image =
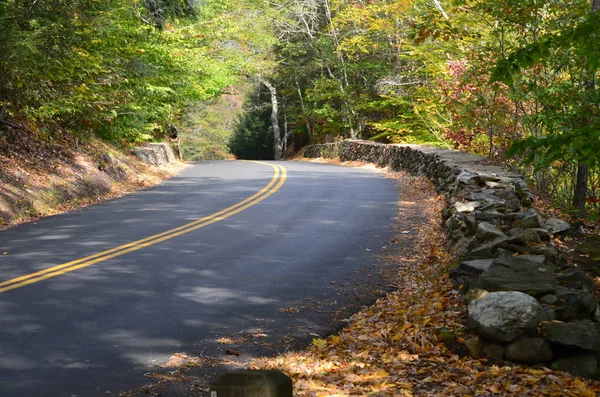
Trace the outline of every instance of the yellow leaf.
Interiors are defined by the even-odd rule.
[[[381,369],[376,372],[377,377],[378,376],[382,377],[386,377],[390,374],[388,372],[382,369]]]

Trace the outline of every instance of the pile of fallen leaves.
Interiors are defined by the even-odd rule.
[[[420,210],[427,214],[429,221],[419,232],[420,242],[416,256],[408,257],[392,249],[383,259],[398,263],[397,290],[351,318],[350,325],[337,335],[313,340],[313,345],[304,351],[289,353],[275,358],[255,360],[252,367],[282,370],[294,379],[294,395],[301,396],[367,395],[376,396],[392,395],[451,396],[595,396],[600,390],[600,383],[541,367],[527,367],[510,364],[492,365],[484,359],[478,360],[455,353],[463,340],[465,328],[465,306],[447,275],[453,259],[446,254],[443,245],[444,239],[439,216],[444,201],[435,194],[432,186],[422,178],[397,177],[401,201],[404,192],[421,196],[417,201]],[[396,241],[401,241],[403,232],[400,213]],[[402,202],[399,206],[401,211],[406,204]]]

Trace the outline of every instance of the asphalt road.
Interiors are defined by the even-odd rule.
[[[390,237],[398,194],[390,180],[369,171],[322,164],[298,163],[203,162],[194,164],[177,176],[152,189],[62,215],[47,218],[0,232],[0,397],[113,396],[144,381],[143,374],[168,361],[173,353],[221,355],[224,347],[215,342],[219,337],[260,332],[280,350],[283,342],[332,331],[331,313],[354,303],[356,297],[342,289],[340,283],[378,282],[364,270],[374,263],[375,255]],[[269,353],[263,346],[240,347],[241,356]]]

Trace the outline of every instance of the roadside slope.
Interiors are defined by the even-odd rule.
[[[76,138],[64,138],[54,140],[25,131],[0,131],[0,229],[13,226],[26,221],[75,209],[152,186],[172,176],[184,167],[182,163],[176,162],[160,167],[150,166],[133,155],[105,142],[95,139],[85,143],[78,142]]]

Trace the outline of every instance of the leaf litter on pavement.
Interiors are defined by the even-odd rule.
[[[396,290],[353,316],[349,325],[338,334],[322,339],[313,339],[312,346],[303,351],[287,353],[278,357],[254,360],[252,368],[280,369],[293,378],[295,396],[384,396],[388,395],[407,396],[595,396],[600,390],[600,382],[578,378],[566,373],[553,371],[541,366],[529,367],[506,363],[492,365],[484,359],[474,359],[459,353],[466,333],[465,306],[448,276],[453,259],[445,251],[440,215],[444,202],[435,192],[433,186],[423,178],[410,177],[402,173],[389,173],[396,181],[401,194],[396,236],[388,247],[388,252],[380,259],[397,263]],[[418,232],[418,247],[408,250],[399,242],[407,236],[403,221],[407,207],[415,205],[427,214],[428,221]],[[404,200],[405,196],[411,196],[413,200]]]

